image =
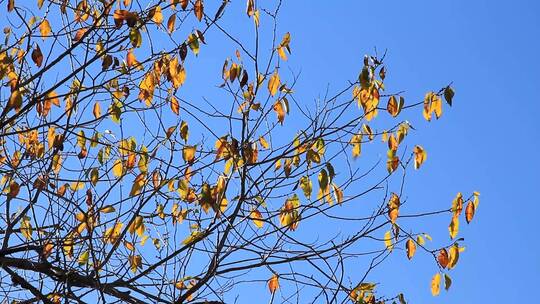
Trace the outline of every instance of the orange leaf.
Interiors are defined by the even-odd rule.
[[[408,239],[406,243],[407,256],[410,261],[414,255],[416,250],[416,246],[415,242],[411,239]]]
[[[39,27],[41,36],[44,41],[45,37],[49,36],[51,32],[51,27],[49,21],[46,19],[44,19],[40,25]]]
[[[279,279],[277,275],[275,273],[269,281],[268,279],[268,288],[271,294],[275,293],[275,292],[279,287]]]
[[[98,101],[97,100],[93,108],[93,114],[96,119],[100,117],[101,115],[101,109],[100,105]]]
[[[177,99],[173,96],[171,96],[170,101],[170,107],[173,113],[176,113],[174,114],[179,115],[179,103]]]
[[[473,202],[469,201],[466,208],[465,213],[467,223],[469,224],[472,220],[474,216],[475,212],[475,206]]]

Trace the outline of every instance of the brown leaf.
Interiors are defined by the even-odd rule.
[[[194,6],[194,11],[195,15],[199,21],[201,21],[204,13],[204,8],[202,0],[196,0]]]
[[[32,52],[31,57],[34,63],[39,67],[41,67],[43,60],[43,55],[39,46],[40,45],[36,45],[36,47]]]

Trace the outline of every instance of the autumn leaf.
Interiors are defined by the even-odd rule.
[[[472,220],[474,216],[475,212],[475,205],[473,202],[469,201],[468,203],[465,211],[466,219],[467,224],[469,224]]]
[[[101,107],[99,102],[97,100],[96,103],[94,105],[93,110],[93,114],[96,119],[100,117],[101,115]]]
[[[128,259],[130,266],[131,271],[134,273],[140,268],[142,268],[142,257],[139,255],[130,255],[128,258]]]
[[[270,77],[268,83],[268,89],[271,96],[274,96],[277,92],[280,85],[280,78],[278,73],[276,69],[273,74]]]
[[[276,113],[278,121],[282,126],[285,118],[286,111],[282,102],[278,99],[275,103],[273,107],[273,109]]]
[[[179,110],[180,108],[178,100],[173,96],[171,96],[170,101],[170,107],[173,113],[177,115],[179,115]]]
[[[455,94],[453,88],[452,88],[449,86],[447,86],[444,90],[444,97],[448,105],[452,106],[453,98]]]
[[[28,240],[30,240],[32,237],[32,233],[33,231],[32,226],[30,221],[30,217],[26,216],[23,216],[20,222],[20,230],[22,235]]]
[[[427,153],[421,146],[417,145],[416,145],[413,150],[415,157],[415,161],[414,165],[415,169],[419,169],[422,164],[424,163],[427,158]]]
[[[100,208],[100,212],[103,213],[110,213],[115,212],[115,208],[113,206],[109,205],[107,206],[103,206],[105,207]]]
[[[338,187],[334,182],[332,185],[334,193],[335,198],[337,203],[340,204],[343,202],[343,193],[342,189]]]
[[[199,41],[198,37],[194,34],[190,34],[188,37],[188,45],[194,54],[197,56],[199,52]]]
[[[49,21],[46,19],[44,19],[41,23],[39,27],[41,36],[43,40],[50,35],[51,31],[51,27]]]
[[[387,108],[388,113],[393,117],[395,117],[399,115],[403,106],[403,99],[401,96],[400,99],[399,105],[396,98],[393,94],[389,99],[388,101]]]
[[[194,6],[194,11],[196,18],[200,21],[201,21],[204,13],[204,9],[203,2],[202,0],[196,0]]]
[[[78,264],[80,265],[84,265],[88,263],[89,257],[89,251],[85,250],[79,257],[78,260]]]
[[[250,217],[254,224],[257,228],[262,228],[264,224],[263,218],[261,212],[256,209],[255,209],[251,211],[250,216]]]
[[[40,45],[36,45],[32,52],[31,57],[33,61],[36,65],[37,67],[41,67],[43,60],[43,55],[39,46]]]
[[[407,257],[410,261],[411,260],[415,253],[416,249],[416,245],[414,241],[412,239],[408,239],[406,243]]]
[[[439,264],[442,268],[446,268],[447,267],[449,262],[449,258],[447,250],[445,248],[441,248],[443,249],[440,249],[438,254],[437,256],[437,260]]]
[[[182,155],[185,162],[189,164],[191,164],[195,161],[196,146],[184,146]]]
[[[312,182],[309,176],[302,176],[299,181],[300,187],[303,191],[304,195],[307,199],[310,199],[311,198],[312,190]]]
[[[436,273],[433,277],[431,281],[431,292],[433,296],[438,296],[440,292],[440,283],[441,277],[440,273]]]
[[[392,240],[392,233],[391,231],[387,231],[384,235],[384,240],[386,248],[390,251],[392,251],[394,246]]]
[[[167,23],[167,29],[169,34],[172,34],[174,32],[175,28],[176,17],[176,13],[174,13],[168,18]],[[185,45],[184,46],[185,48]]]
[[[453,216],[450,224],[449,227],[450,238],[453,239],[457,236],[459,229],[459,219],[457,216]]]
[[[146,174],[144,173],[140,173],[135,179],[132,185],[132,187],[130,192],[130,196],[135,196],[141,193],[142,189],[144,186],[146,182]]]
[[[445,286],[445,290],[447,290],[448,291],[451,286],[452,282],[452,281],[449,275],[445,273],[444,276]]]
[[[400,200],[399,196],[397,194],[393,193],[392,193],[388,203],[388,215],[392,223],[395,224],[397,218],[399,214]]]
[[[152,21],[159,25],[163,22],[163,16],[161,7],[159,5],[154,8],[152,14],[153,12]]]
[[[122,160],[119,158],[114,162],[112,170],[113,171],[113,175],[117,178],[121,178],[124,173],[124,168]]]
[[[275,274],[267,281],[268,288],[271,294],[274,294],[279,288],[279,277]]]
[[[456,266],[459,259],[460,251],[459,245],[456,243],[449,248],[448,255],[448,269],[452,269]]]

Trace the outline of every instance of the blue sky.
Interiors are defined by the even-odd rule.
[[[381,50],[388,49],[389,82],[395,87],[406,90],[409,96],[421,98],[427,89],[438,88],[453,80],[456,92],[455,106],[446,109],[441,121],[419,123],[418,139],[428,151],[428,160],[419,180],[430,186],[411,184],[424,196],[451,199],[457,191],[469,192],[475,190],[481,191],[481,202],[474,223],[468,227],[463,223],[467,249],[458,267],[453,273],[454,284],[451,291],[434,298],[429,294],[429,279],[434,270],[418,264],[395,263],[399,270],[388,269],[389,282],[402,285],[414,303],[501,303],[503,298],[515,303],[529,301],[540,271],[540,262],[535,234],[537,228],[535,191],[540,185],[540,166],[535,153],[540,147],[538,117],[540,110],[536,89],[540,83],[540,46],[538,39],[540,32],[540,1],[514,1],[460,0],[444,1],[395,1],[290,1],[286,3],[281,18],[281,28],[290,31],[293,36],[293,58],[291,65],[301,68],[301,90],[323,93],[326,85],[338,83],[357,73],[362,54],[373,53],[374,46]],[[324,71],[324,77],[319,77],[320,71]]]
[[[364,54],[373,54],[376,47],[380,54],[388,49],[386,61],[388,68],[387,85],[394,91],[404,90],[407,100],[420,102],[427,91],[436,90],[452,82],[456,92],[453,108],[445,107],[443,118],[429,123],[423,120],[419,109],[413,124],[418,131],[412,135],[414,143],[420,143],[428,152],[428,159],[422,169],[411,176],[407,191],[409,199],[419,201],[423,210],[430,210],[449,205],[458,191],[468,194],[475,190],[481,193],[480,207],[472,224],[467,225],[462,221],[460,234],[464,235],[466,248],[456,269],[450,272],[454,281],[451,290],[434,299],[429,292],[429,281],[437,269],[429,257],[420,257],[413,263],[407,262],[403,254],[396,255],[374,273],[373,279],[384,283],[383,291],[392,294],[403,291],[412,303],[501,303],[503,298],[512,302],[529,301],[540,271],[539,245],[534,241],[536,228],[535,207],[538,201],[533,190],[540,185],[540,165],[534,153],[540,148],[540,128],[535,121],[540,112],[535,89],[540,83],[540,41],[540,2],[520,0],[510,2],[481,0],[411,1],[352,1],[285,1],[279,20],[278,36],[287,31],[292,35],[292,55],[284,66],[300,76],[295,92],[296,99],[307,105],[327,91],[336,92],[358,76]],[[184,88],[186,98],[194,102],[202,102],[201,97],[219,98],[215,91],[197,86],[198,80],[218,76],[225,56],[234,56],[234,46],[221,40],[223,34],[213,32],[207,36],[208,47],[202,46],[197,60],[187,60],[188,79]],[[246,33],[242,25],[230,23],[240,17],[243,25],[251,23],[244,14],[244,1],[234,1],[224,20],[242,35]],[[436,240],[448,241],[447,217],[443,221],[426,223],[439,225],[432,234]],[[269,296],[262,285],[252,290],[254,296]],[[195,128],[191,130],[194,138],[204,130]],[[290,118],[288,127],[294,127],[299,123]],[[210,127],[220,127],[216,121],[210,121]],[[171,119],[191,119],[188,115]]]

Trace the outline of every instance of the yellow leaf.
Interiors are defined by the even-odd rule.
[[[259,141],[261,145],[264,149],[268,149],[269,148],[269,144],[264,137],[261,136],[259,139]]]
[[[199,52],[199,40],[197,36],[197,35],[193,34],[193,33],[188,36],[188,45],[195,55],[197,56]]]
[[[115,177],[118,178],[122,177],[122,176],[124,172],[124,168],[121,158],[117,159],[113,165],[113,166],[112,170]]]
[[[267,286],[268,284],[268,288],[271,294],[275,293],[278,288],[279,290],[279,279],[277,275],[275,273],[268,281]]]
[[[285,48],[282,46],[280,46],[277,48],[278,54],[282,60],[286,61],[288,59],[286,54],[285,52]]]
[[[423,237],[419,235],[418,237],[417,235],[417,243],[420,245],[424,245],[425,243],[425,241]]]
[[[140,268],[142,267],[142,259],[140,255],[130,255],[128,258],[131,270],[134,273]]]
[[[312,182],[309,176],[302,176],[299,181],[301,189],[302,189],[304,194],[307,199],[309,199],[311,198],[312,190]]]
[[[141,193],[142,190],[146,182],[146,174],[144,173],[140,173],[135,179],[134,181],[130,192],[130,196],[135,196]]]
[[[160,25],[163,21],[163,19],[162,10],[160,6],[156,6],[154,10],[154,14],[152,18],[152,19],[156,24]]]
[[[433,296],[435,296],[439,295],[440,291],[440,281],[441,277],[440,273],[436,273],[433,277],[431,281],[431,292]]]
[[[177,115],[179,115],[179,109],[180,109],[178,100],[173,96],[171,96],[170,101],[170,105],[172,112],[176,114]]]
[[[28,240],[30,240],[32,237],[32,233],[33,231],[32,226],[30,222],[30,217],[26,216],[23,216],[20,223],[20,230],[22,235]]]
[[[85,186],[84,183],[85,182],[79,181],[75,182],[72,182],[70,185],[70,187],[72,191],[76,191],[84,189]]]
[[[280,78],[278,73],[276,69],[272,75],[271,75],[269,80],[268,83],[268,89],[271,96],[274,96],[277,92],[280,85]]]
[[[394,250],[393,249],[392,235],[391,231],[387,231],[384,236],[384,240],[386,248],[390,251]]]
[[[427,158],[427,153],[421,146],[417,145],[416,144],[413,151],[415,155],[415,164],[414,162],[415,169],[419,169],[420,167]]]
[[[449,248],[448,259],[448,269],[451,269],[455,267],[456,266],[459,259],[460,249],[459,245],[456,243]]]
[[[475,209],[478,208],[479,201],[479,197],[480,193],[476,191],[474,192],[473,193],[474,198],[473,203],[475,207]]]
[[[341,204],[343,200],[343,191],[334,183],[332,184],[336,201],[339,204]]]
[[[298,210],[300,206],[300,202],[298,196],[294,193],[293,196],[287,199],[285,203],[280,210],[280,221],[281,225],[288,228],[293,231],[297,229],[301,216]]]
[[[414,241],[412,239],[408,239],[406,243],[407,257],[410,261],[411,260],[415,253],[416,249],[416,245]]]
[[[115,212],[115,208],[113,206],[109,205],[108,206],[102,207],[100,210],[100,212],[105,213],[110,213]]]
[[[278,121],[282,126],[285,117],[286,111],[284,105],[281,100],[278,99],[275,103],[273,107],[273,109],[276,113],[277,115]]]
[[[257,28],[258,26],[259,28],[260,20],[260,14],[259,10],[256,10],[254,13],[254,22]]]
[[[51,31],[51,27],[49,21],[46,19],[44,19],[40,25],[39,27],[41,36],[44,41],[46,37],[50,35]]]
[[[459,229],[459,220],[458,216],[453,216],[451,222],[449,226],[449,231],[451,239],[453,239],[457,236]]]
[[[253,222],[257,228],[262,228],[264,224],[263,218],[261,212],[256,209],[255,209],[251,211],[250,217]]]
[[[190,164],[191,164],[195,161],[196,146],[184,146],[183,151],[183,157],[184,161]]]
[[[84,251],[79,257],[78,260],[78,264],[80,265],[84,265],[88,263],[89,257],[89,253],[88,251]]]
[[[132,234],[136,233],[139,237],[142,237],[144,235],[145,229],[144,220],[142,216],[136,216],[128,228],[128,231]]]
[[[185,239],[182,242],[183,245],[189,245],[199,240],[204,236],[204,232],[196,230],[196,231],[191,232],[191,234]]]

